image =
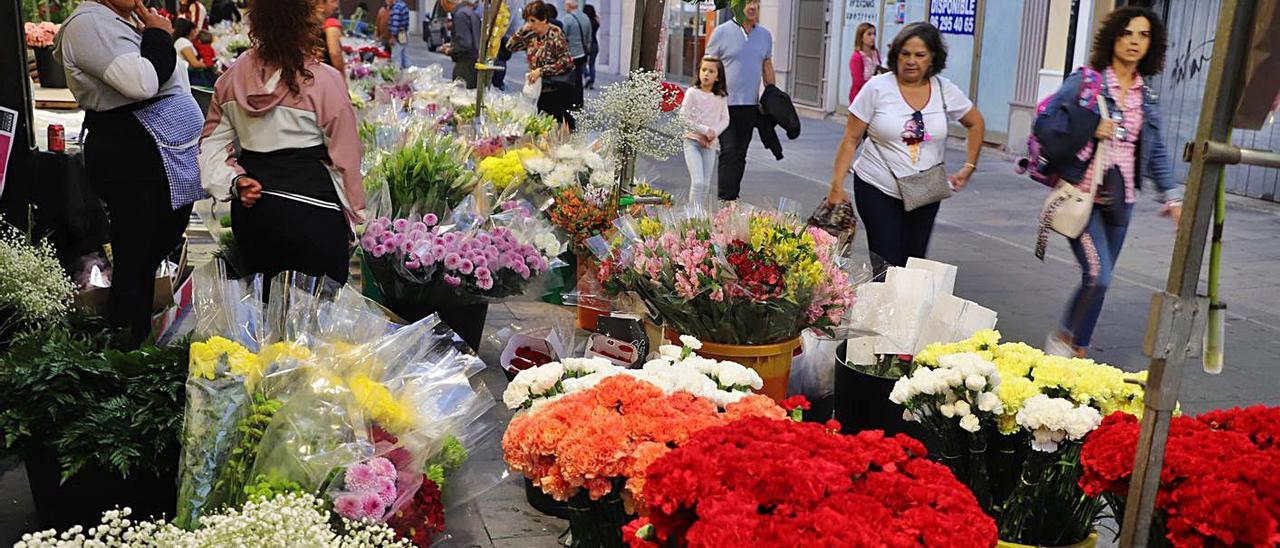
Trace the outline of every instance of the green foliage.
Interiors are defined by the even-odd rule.
[[[243,490],[247,500],[254,500],[258,498],[263,498],[269,500],[273,499],[277,496],[289,493],[299,493],[304,492],[304,488],[299,484],[295,482],[276,478],[270,478],[264,475],[259,475],[256,479],[255,483],[245,486]]]
[[[284,402],[278,399],[267,397],[261,394],[255,394],[249,406],[248,414],[237,424],[237,430],[240,434],[240,441],[232,452],[219,481],[215,486],[215,491],[234,493],[242,491],[251,497],[254,493],[250,491],[250,487],[242,487],[247,481],[250,470],[256,461],[258,446],[267,427]],[[260,476],[257,480],[261,483],[267,480]]]
[[[232,228],[232,219],[231,215],[224,215],[219,218],[219,223],[222,228]]]
[[[394,211],[398,213],[412,210],[422,213],[446,214],[474,190],[479,177],[467,167],[466,160],[470,153],[466,146],[447,136],[429,135],[385,156],[373,171],[373,176],[368,179],[375,188],[379,185],[386,185]]]
[[[449,436],[440,451],[428,461],[424,474],[432,481],[443,490],[445,486],[446,477],[460,468],[466,461],[469,455],[467,450],[455,436]]]
[[[149,346],[127,352],[108,349],[117,335],[104,327],[98,319],[75,315],[55,326],[19,337],[0,360],[0,432],[4,432],[3,448],[18,452],[51,446],[58,454],[64,481],[88,466],[98,466],[127,475],[136,470],[163,475],[172,473],[177,461],[165,458],[176,454],[182,422],[189,344],[186,340],[169,347]]]
[[[48,21],[59,24],[63,23],[74,11],[81,0],[22,0],[22,8],[23,20],[27,22],[33,22]]]

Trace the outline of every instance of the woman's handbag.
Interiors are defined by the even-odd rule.
[[[1063,180],[1050,193],[1043,205],[1040,215],[1038,239],[1035,254],[1038,259],[1043,260],[1047,243],[1047,237],[1050,230],[1072,239],[1079,238],[1087,226],[1091,217],[1094,204],[1094,195],[1105,171],[1106,156],[1109,151],[1108,141],[1099,141],[1092,161],[1091,174],[1088,190],[1082,190],[1074,184]],[[1098,104],[1101,116],[1104,120],[1109,118],[1106,97],[1099,97]]]

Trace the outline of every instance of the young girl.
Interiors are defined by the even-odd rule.
[[[681,107],[681,115],[690,123],[690,131],[685,134],[684,153],[691,180],[689,197],[690,203],[705,203],[710,197],[710,181],[715,169],[719,145],[718,136],[728,128],[729,116],[723,64],[717,57],[706,57],[701,60],[697,81],[686,91]]]

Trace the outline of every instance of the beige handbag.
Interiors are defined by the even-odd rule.
[[[1103,140],[1098,143],[1092,162],[1092,171],[1087,192],[1076,185],[1063,180],[1051,191],[1044,203],[1040,214],[1039,233],[1035,254],[1037,258],[1043,260],[1047,241],[1047,235],[1050,230],[1072,239],[1080,237],[1089,223],[1094,203],[1094,195],[1105,171],[1106,156],[1110,149],[1109,140]],[[1098,103],[1102,120],[1110,119],[1105,97],[1099,97]]]

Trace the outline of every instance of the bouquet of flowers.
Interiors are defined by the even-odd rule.
[[[756,372],[737,363],[704,358],[693,354],[694,349],[702,345],[695,338],[684,336],[683,346],[665,345],[659,348],[659,357],[646,363],[642,369],[634,370],[616,366],[604,358],[570,358],[523,370],[509,384],[503,395],[504,402],[510,409],[536,409],[574,393],[594,387],[606,378],[618,375],[627,375],[647,382],[662,389],[666,394],[685,392],[708,400],[723,408],[748,396],[753,389],[760,389],[764,382]]]
[[[1277,449],[1280,408],[1257,406],[1250,408],[1213,411],[1196,417],[1175,417],[1170,425],[1163,470],[1156,502],[1157,515],[1150,538],[1152,542],[1165,541],[1175,547],[1208,546],[1275,546],[1280,540],[1280,454]],[[1121,516],[1134,462],[1140,422],[1134,415],[1118,412],[1108,416],[1096,430],[1087,436],[1080,457],[1084,471],[1078,483],[1087,495],[1107,498]]]
[[[26,46],[33,48],[52,48],[54,45],[54,40],[60,28],[60,25],[47,21],[35,23],[29,21],[24,24],[24,32],[26,39]]]
[[[526,159],[539,157],[542,153],[535,148],[525,147],[519,149],[509,150],[484,156],[477,166],[477,171],[483,181],[491,183],[498,192],[503,192],[509,187],[522,183],[528,175],[523,165]]]
[[[904,406],[904,418],[925,424],[943,444],[943,459],[963,482],[971,486],[983,506],[997,518],[1002,539],[1027,544],[1066,545],[1086,540],[1104,504],[1100,498],[1086,495],[1077,485],[1081,472],[1081,450],[1085,436],[1098,427],[1104,415],[1117,411],[1141,413],[1143,390],[1137,382],[1145,378],[1145,373],[1129,373],[1092,361],[1049,356],[1023,343],[1000,343],[1000,333],[985,329],[966,341],[928,345],[912,359],[914,372],[898,381],[890,399]]]
[[[994,521],[984,514],[971,493],[943,466],[927,460],[923,444],[905,435],[887,438],[879,431],[864,431],[855,436],[838,435],[838,426],[756,418],[746,418],[735,422],[700,430],[685,443],[656,460],[647,468],[643,494],[651,513],[625,527],[625,540],[633,547],[684,546],[695,547],[760,545],[769,546],[993,546],[997,540]],[[725,463],[732,463],[734,473],[724,473]]]
[[[101,546],[302,546],[336,548],[407,548],[414,545],[397,537],[396,533],[384,524],[341,518],[335,524],[323,501],[311,494],[291,493],[278,496],[255,498],[239,509],[227,509],[203,517],[192,531],[164,521],[138,521],[131,519],[132,511],[128,508],[113,510],[104,513],[99,526],[87,530],[79,525],[62,533],[52,530],[24,535],[14,548],[81,548]]]
[[[473,303],[507,298],[527,293],[541,275],[563,264],[556,257],[564,250],[545,221],[533,216],[528,206],[515,202],[501,204],[499,213],[485,217],[475,209],[474,201],[469,199],[459,206],[448,223],[441,223],[435,214],[394,219],[381,218],[371,221],[360,242],[365,262],[370,266],[374,279],[393,309],[428,302]]]
[[[622,220],[623,248],[601,262],[600,278],[611,292],[635,291],[656,317],[678,331],[706,341],[729,344],[767,344],[794,339],[806,328],[829,329],[840,323],[847,308],[853,304],[853,288],[846,273],[838,265],[837,241],[827,233],[807,226],[794,214],[736,206],[727,207],[710,217],[694,204],[681,211],[666,211],[657,217]]]
[[[664,160],[680,152],[688,125],[684,118],[663,107],[668,102],[661,75],[653,71],[637,70],[630,73],[628,79],[605,87],[595,100],[587,102],[579,116],[580,124],[585,131],[600,134],[602,143],[623,164],[630,164],[641,156]],[[626,184],[630,184],[629,175],[610,173]]]
[[[614,202],[613,171],[610,161],[590,148],[569,143],[552,147],[546,155],[528,157],[522,162],[536,193],[550,194],[551,203],[548,213],[551,222],[566,233],[572,249],[581,256],[587,253],[586,240],[610,230],[612,221],[617,217],[617,207]]]
[[[448,136],[439,134],[426,134],[387,154],[380,160],[366,179],[366,192],[381,194],[387,209],[392,214],[412,210],[443,215],[459,205],[475,188],[477,177],[467,163],[470,151],[466,145]]]
[[[33,242],[13,228],[0,221],[0,348],[6,345],[12,336],[42,325],[49,325],[65,317],[73,300],[75,287],[62,269],[54,249],[48,242]]]

